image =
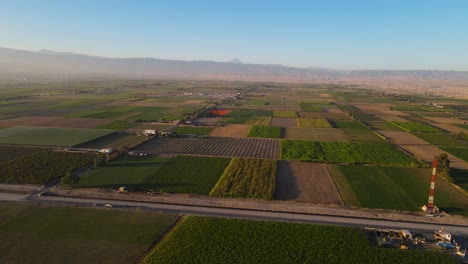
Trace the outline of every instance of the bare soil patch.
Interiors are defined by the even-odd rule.
[[[223,137],[243,138],[247,137],[247,133],[248,133],[251,127],[250,125],[236,124],[228,124],[230,125],[215,128],[210,134],[210,136]]]
[[[49,127],[79,128],[93,128],[97,126],[105,124],[112,120],[103,119],[81,118],[74,118],[54,117],[24,116],[10,119],[6,119],[0,120],[0,127],[28,126]]]
[[[275,197],[280,200],[292,200],[320,204],[336,204],[341,205],[342,201],[339,193],[335,185],[326,165],[322,164],[304,162],[292,161],[279,161],[278,164],[277,185]]]
[[[297,127],[297,119],[295,118],[279,118],[273,117],[271,120],[270,125],[272,126],[289,127]]]

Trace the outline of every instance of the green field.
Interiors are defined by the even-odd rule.
[[[76,147],[83,148],[101,149],[102,148],[111,148],[115,150],[119,150],[123,146],[129,147],[139,143],[147,139],[147,137],[134,135],[126,134],[113,133],[100,138],[89,141],[82,144],[77,145]]]
[[[366,129],[366,127],[360,123],[356,121],[347,121],[337,120],[333,120],[329,122],[331,123],[331,124],[334,128],[351,129]]]
[[[414,133],[412,134],[430,143],[437,146],[459,147],[464,147],[468,148],[468,138],[463,137],[461,138],[460,139],[460,135],[455,134],[441,133]]]
[[[366,122],[366,124],[370,127],[375,130],[385,130],[398,131],[402,131],[404,130],[396,126],[389,122],[377,121],[373,121],[371,122]]]
[[[350,139],[354,142],[372,142],[381,143],[386,142],[383,138],[379,136],[374,132],[368,129],[350,128],[344,128],[343,130]]]
[[[253,125],[249,131],[247,136],[250,137],[270,138],[280,138],[281,136],[281,128],[279,127],[271,126],[257,125]]]
[[[137,125],[139,123],[135,123],[126,121],[125,121],[116,120],[112,121],[103,125],[101,125],[94,128],[98,129],[102,129],[119,130],[124,130],[128,129]]]
[[[223,173],[224,169],[228,166],[230,159],[224,158],[194,157],[195,156],[178,156],[168,161],[158,170],[153,174],[148,176],[141,184],[147,188],[162,192],[179,193],[193,194],[208,195],[211,190],[215,185],[218,180]]]
[[[404,130],[408,132],[420,132],[435,133],[439,133],[443,132],[443,131],[439,129],[423,123],[419,122],[391,122],[395,125]]]
[[[34,145],[57,146],[72,146],[104,136],[115,132],[114,130],[96,129],[61,128],[31,127],[21,126],[23,127],[14,127],[2,129],[0,131],[0,144],[13,144]]]
[[[170,158],[154,157],[124,156],[107,164],[103,167],[99,167],[82,176],[79,183],[78,187],[110,187],[117,188],[122,186],[131,187],[137,186],[148,177],[155,174],[156,171],[165,163],[171,159]]]
[[[25,211],[30,209],[36,205],[22,203],[10,202],[0,202],[0,223],[8,219],[8,218],[16,216],[18,214],[20,214]]]
[[[281,159],[290,160],[299,160],[319,162],[331,162],[357,164],[374,164],[388,166],[416,166],[420,165],[415,160],[394,147],[390,144],[384,143],[357,143],[335,142],[323,142],[294,140],[281,140]]]
[[[221,122],[225,123],[234,124],[244,124],[249,123],[256,122],[256,120],[264,120],[260,122],[264,123],[268,118],[268,121],[271,117],[273,113],[272,111],[262,110],[247,110],[241,109],[243,110],[232,110],[229,114],[225,116]],[[266,125],[270,124],[268,122]]]
[[[374,167],[370,166],[334,165],[330,165],[333,176],[336,180],[341,195],[347,197],[344,201],[346,205],[358,206],[370,208],[376,208],[391,209],[411,211],[420,211],[421,206],[427,203],[429,189],[431,176],[431,169],[423,168]],[[455,214],[468,215],[468,196],[461,191],[455,188],[445,178],[437,177],[436,182],[436,188],[435,203],[441,210]],[[347,182],[351,188],[347,188],[346,183]]]
[[[208,135],[213,129],[214,128],[204,127],[196,127],[186,126],[184,127],[177,127],[171,130],[171,131],[176,133],[179,134],[189,134],[204,135]]]
[[[464,160],[468,162],[468,147],[466,148],[448,147],[442,147],[440,148],[454,155],[459,158]]]
[[[321,112],[323,111],[321,107],[319,105],[311,103],[300,103],[299,105],[302,111],[309,112]]]
[[[68,172],[72,172],[93,163],[96,156],[95,154],[56,152],[47,150],[16,158],[16,159],[0,163],[1,170],[0,179],[0,183],[15,184],[45,184],[55,179],[61,178],[63,176]]]
[[[276,187],[276,169],[277,165],[275,160],[256,159],[238,158],[233,158],[214,188],[210,193],[210,195],[217,196],[254,198],[273,199]]]
[[[0,253],[0,263],[132,263],[154,241],[165,232],[176,219],[176,216],[155,213],[141,212],[112,211],[92,209],[57,207],[41,207],[33,208],[22,214],[0,224]]]
[[[274,111],[273,116],[273,117],[286,118],[297,118],[297,112],[293,111]]]
[[[451,255],[430,251],[408,251],[371,247],[364,231],[357,228],[290,223],[201,217],[195,216],[189,216],[184,218],[144,260],[143,264],[170,263],[326,263],[450,263],[458,263]]]
[[[468,176],[468,170],[463,170],[451,169],[450,173],[450,177],[453,181],[453,182],[459,186],[463,189],[464,189],[467,194],[468,194],[468,179],[467,174]]]

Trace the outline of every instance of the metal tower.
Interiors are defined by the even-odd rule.
[[[438,160],[434,159],[432,165],[432,174],[430,188],[429,193],[428,204],[423,206],[423,209],[426,213],[426,215],[431,216],[439,213],[439,209],[434,204],[435,181],[436,175],[437,161]]]

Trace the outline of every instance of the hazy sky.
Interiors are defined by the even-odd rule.
[[[366,1],[348,0],[340,1],[328,0],[324,1],[220,0],[151,1],[71,0],[50,1],[44,0],[0,0],[0,47],[34,50],[47,49],[113,57],[151,57],[167,59],[228,61],[235,58],[252,63],[282,64],[292,66],[312,66],[345,69],[425,69],[468,70],[468,1],[391,0],[372,0]]]

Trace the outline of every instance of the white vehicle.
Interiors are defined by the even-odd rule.
[[[113,206],[109,203],[105,203],[104,206],[107,207],[111,207]]]

